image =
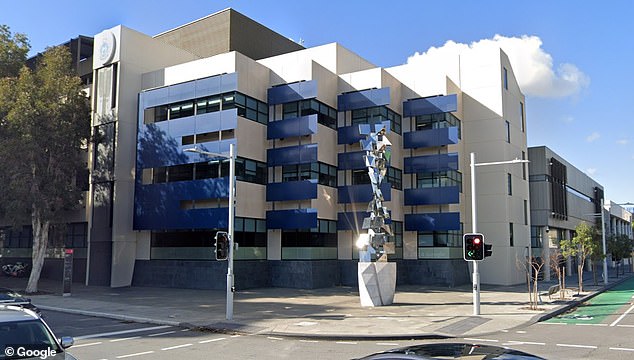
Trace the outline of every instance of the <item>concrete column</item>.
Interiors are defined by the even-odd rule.
[[[566,272],[568,275],[572,274],[572,263],[570,255],[566,260]],[[568,240],[570,239],[570,231],[566,230],[564,234],[565,239]]]
[[[545,264],[544,275],[544,280],[549,281],[551,278],[551,254],[550,241],[548,237],[549,233],[546,231],[546,227],[542,227],[540,231],[542,236],[542,256],[544,260]]]

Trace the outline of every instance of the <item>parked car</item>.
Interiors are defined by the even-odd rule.
[[[497,346],[465,343],[431,343],[394,349],[374,354],[358,359],[359,360],[394,359],[492,359],[502,359],[535,360],[544,358],[535,355],[512,349]]]
[[[41,315],[41,310],[32,303],[30,298],[27,298],[13,290],[6,288],[0,288],[0,305],[13,305],[20,306],[33,311],[39,315]]]
[[[73,345],[74,341],[72,337],[68,337],[56,338],[52,331],[42,318],[32,311],[19,306],[11,305],[0,305],[0,359],[29,359],[78,360],[67,352],[66,349]]]

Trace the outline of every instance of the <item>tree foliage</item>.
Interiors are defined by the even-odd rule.
[[[82,91],[81,81],[71,68],[71,55],[66,47],[48,48],[39,60],[34,71],[23,65],[16,77],[0,79],[0,162],[2,169],[0,192],[5,217],[14,224],[31,223],[33,231],[32,271],[26,291],[35,293],[46,250],[50,225],[58,221],[63,213],[78,206],[82,193],[76,184],[76,176],[85,168],[86,144],[90,131],[90,109],[88,100]],[[0,54],[0,59],[9,58],[13,55]],[[2,50],[14,48],[11,46],[2,46]]]
[[[17,76],[26,59],[30,46],[26,35],[18,33],[12,35],[10,29],[7,25],[0,25],[0,78],[14,77]]]
[[[573,257],[578,257],[578,265],[579,291],[583,292],[583,268],[586,260],[597,254],[601,254],[601,249],[597,240],[598,236],[598,233],[595,227],[591,227],[584,222],[582,222],[575,228],[576,234],[572,239],[562,239],[560,242],[560,246],[561,252],[564,257],[572,256]]]

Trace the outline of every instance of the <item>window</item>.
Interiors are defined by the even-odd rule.
[[[507,173],[507,191],[508,195],[512,196],[512,175],[509,173]]]
[[[194,114],[194,103],[193,100],[182,102],[178,103],[169,105],[169,119],[175,119],[184,117],[193,116]]]
[[[418,232],[417,235],[418,247],[462,247],[462,230],[447,230],[449,231],[440,232],[436,231],[430,232]],[[462,223],[461,226],[462,229]]]
[[[163,167],[152,168],[152,184],[170,182],[196,180],[213,178],[228,177],[230,160],[226,159],[219,162],[203,162]],[[266,163],[240,157],[236,159],[236,180],[266,185],[267,181],[267,174],[268,168]]]
[[[336,221],[330,220],[318,219],[318,223],[316,228],[291,230],[282,230],[281,240],[282,250],[282,260],[297,259],[337,259],[337,229]]]
[[[296,102],[286,103],[282,105],[282,119],[286,119],[317,114],[318,123],[336,130],[337,124],[337,111],[333,108],[315,99],[309,99],[307,100],[303,100]]]
[[[543,243],[543,239],[542,232],[543,227],[533,226],[531,226],[531,247],[536,248],[541,248]]]
[[[522,166],[523,180],[526,180],[527,178],[527,170],[526,163],[522,163]],[[526,160],[526,154],[523,150],[522,153],[522,160]]]
[[[216,95],[206,98],[198,99],[196,103],[196,113],[201,114],[220,111],[221,97],[220,95]]]
[[[508,90],[508,72],[506,68],[504,66],[503,69],[503,79],[504,89]]]
[[[450,171],[433,172],[425,173],[416,173],[416,188],[432,188],[441,187],[458,186],[462,193],[462,175],[459,171]]]
[[[527,225],[528,225],[528,204],[527,200],[524,200],[523,202],[524,208],[523,206],[524,214],[524,224]]]
[[[169,182],[193,180],[194,164],[185,164],[181,165],[170,166],[168,169],[167,181]]]
[[[514,245],[514,225],[511,221],[511,223],[509,223],[509,243],[512,248]]]
[[[352,185],[370,184],[371,183],[370,178],[368,174],[368,170],[364,168],[365,169],[362,169],[352,170]]]
[[[327,186],[336,187],[336,180],[337,172],[336,167],[320,162],[315,163],[292,165],[286,165],[282,166],[282,182],[314,179],[318,180],[319,184]]]
[[[423,130],[444,128],[453,127],[458,127],[458,138],[461,139],[461,121],[452,114],[450,113],[437,113],[435,114],[420,115],[415,117],[415,130],[418,131]]]
[[[391,184],[391,188],[397,189],[398,190],[402,190],[402,170],[389,166],[387,173],[387,181]]]
[[[388,120],[390,121],[390,130],[398,134],[401,134],[401,116],[385,106],[374,107],[354,110],[351,111],[352,125],[381,122]]]
[[[66,231],[65,247],[70,248],[87,248],[87,222],[82,222],[80,223],[73,223],[67,224]]]
[[[511,142],[511,132],[510,125],[509,121],[505,121],[505,126],[506,138],[506,142],[509,143]]]
[[[521,130],[523,132],[525,132],[525,119],[524,110],[524,106],[523,102],[520,102],[520,108]]]

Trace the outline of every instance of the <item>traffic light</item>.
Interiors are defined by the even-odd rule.
[[[228,256],[229,256],[230,246],[229,236],[227,232],[220,231],[216,233],[215,240],[215,252],[217,260],[227,260]]]
[[[469,233],[463,235],[463,254],[464,260],[469,261],[479,261],[484,259],[485,255],[485,249],[484,238],[483,234],[477,233]]]
[[[485,244],[485,257],[487,257],[492,256],[492,244]]]

